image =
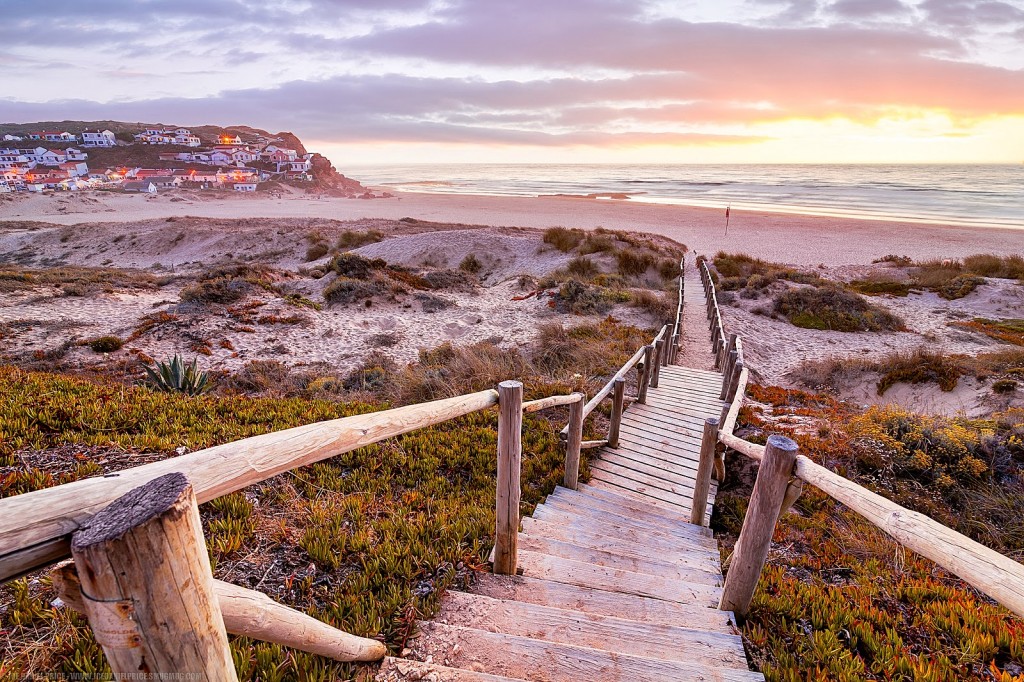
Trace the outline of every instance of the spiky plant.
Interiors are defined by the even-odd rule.
[[[194,396],[203,393],[208,387],[208,376],[206,372],[199,371],[197,365],[197,358],[187,365],[176,355],[167,362],[156,362],[156,369],[148,367],[145,368],[147,375],[147,383],[156,390],[167,392],[179,392]]]

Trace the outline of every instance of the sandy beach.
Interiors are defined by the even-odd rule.
[[[650,232],[673,238],[699,253],[713,253],[720,250],[744,252],[774,261],[802,265],[833,265],[865,264],[885,254],[906,255],[916,259],[961,257],[982,251],[1006,255],[1024,250],[1024,231],[1016,230],[823,217],[733,210],[727,235],[724,211],[705,208],[564,197],[507,197],[405,193],[389,199],[363,200],[308,197],[300,194],[279,198],[168,193],[154,197],[101,193],[69,194],[51,196],[19,196],[4,200],[0,194],[0,221],[34,220],[66,225],[81,223],[130,221],[187,216],[218,218],[326,218],[345,220],[372,218],[395,219],[406,217],[439,222],[542,228],[558,225],[591,229],[601,226],[613,229]]]

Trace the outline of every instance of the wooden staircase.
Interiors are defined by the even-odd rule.
[[[664,682],[676,680],[763,680],[763,675],[750,671],[732,613],[718,609],[723,581],[717,544],[707,526],[716,487],[712,484],[703,526],[689,523],[704,421],[722,413],[722,375],[714,371],[670,365],[661,368],[658,385],[649,387],[644,404],[634,402],[623,414],[616,447],[603,446],[590,461],[590,482],[572,490],[560,486],[522,522],[518,540],[518,576],[482,575],[471,593],[449,592],[435,621],[419,623],[420,636],[410,640],[406,658],[386,658],[376,679],[381,682],[417,680],[480,682],[520,681],[543,682]],[[691,328],[706,329],[700,306],[687,306],[696,309]],[[715,365],[706,357],[678,359],[701,368]],[[690,269],[694,282],[686,281],[688,291],[701,291],[695,268]],[[710,336],[700,347],[710,348]]]

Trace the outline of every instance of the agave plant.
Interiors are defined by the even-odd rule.
[[[147,375],[147,383],[156,390],[168,392],[179,392],[194,396],[203,393],[208,387],[208,376],[206,372],[199,371],[197,367],[197,358],[187,365],[176,355],[167,362],[156,362],[156,369],[145,367]]]

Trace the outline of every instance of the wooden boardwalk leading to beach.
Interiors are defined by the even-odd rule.
[[[762,675],[749,671],[742,643],[730,612],[718,610],[723,581],[717,544],[707,526],[716,486],[712,483],[704,526],[689,523],[704,421],[721,413],[722,374],[715,370],[702,305],[702,289],[694,267],[687,281],[687,336],[677,360],[685,365],[663,366],[657,386],[648,389],[645,404],[633,401],[623,414],[616,447],[603,446],[590,461],[590,481],[574,490],[559,487],[524,520],[518,538],[519,576],[482,575],[471,593],[450,591],[434,621],[420,623],[421,635],[409,643],[411,658],[386,658],[377,679],[383,681],[421,680],[480,682],[525,681],[667,682],[673,680],[764,680]]]

